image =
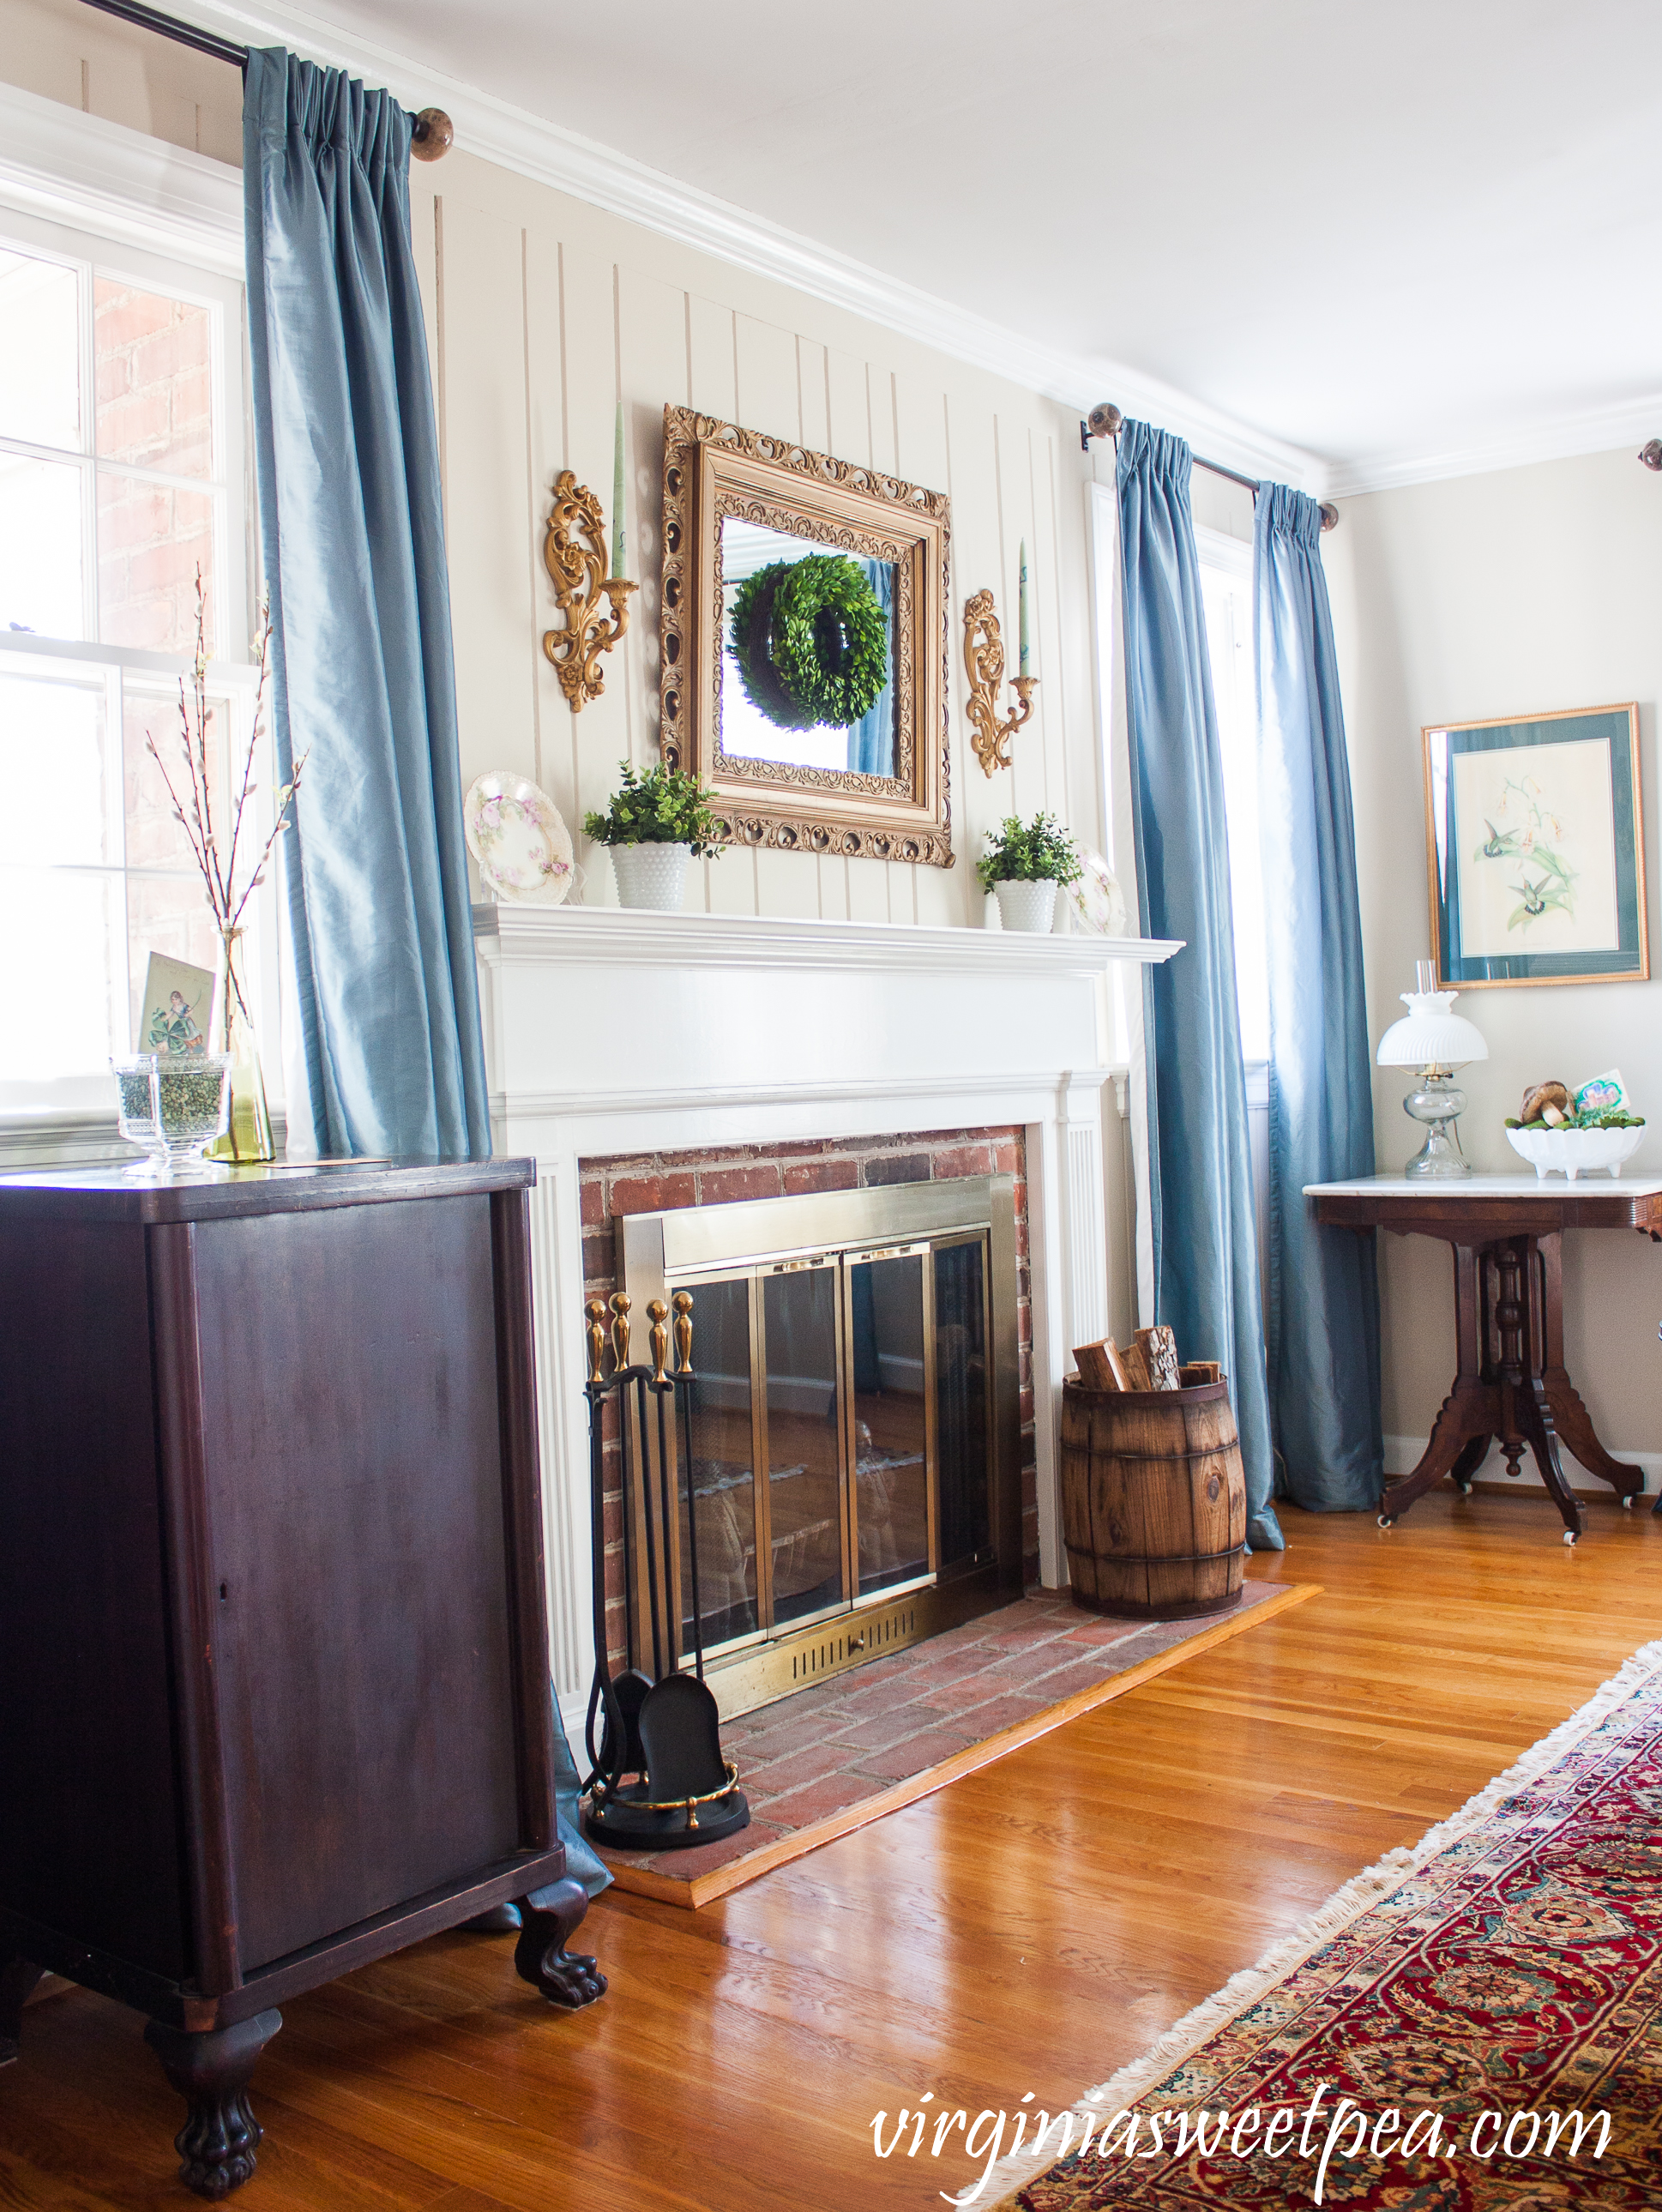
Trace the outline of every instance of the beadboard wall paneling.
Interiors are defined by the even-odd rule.
[[[955,868],[948,870],[773,851],[731,852],[692,872],[688,902],[713,912],[980,925],[986,906],[972,872],[983,833],[1009,812],[1050,809],[1088,843],[1107,848],[1099,809],[1083,487],[1089,474],[1065,411],[975,370],[458,152],[439,168],[413,173],[414,228],[438,377],[465,780],[493,768],[533,776],[549,790],[574,830],[613,790],[621,759],[643,766],[657,757],[662,408],[675,401],[948,491],[954,503],[949,644]],[[640,582],[628,638],[604,662],[605,693],[573,715],[541,648],[555,609],[539,548],[553,477],[568,465],[610,506],[613,410],[621,398],[625,410],[628,568]],[[1028,544],[1036,696],[1010,771],[986,779],[967,743],[961,650],[961,604],[984,586],[995,591],[1015,672],[1018,546]],[[579,838],[585,903],[616,901],[609,858]]]

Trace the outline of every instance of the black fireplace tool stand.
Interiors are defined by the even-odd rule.
[[[696,1522],[692,1489],[692,1297],[682,1291],[673,1297],[676,1368],[667,1371],[669,1309],[658,1298],[649,1302],[651,1362],[631,1364],[630,1297],[621,1291],[612,1297],[610,1328],[605,1304],[596,1298],[586,1306],[593,1566],[592,1597],[595,1670],[585,1722],[585,1747],[591,1762],[584,1826],[591,1838],[621,1852],[682,1850],[719,1840],[748,1826],[750,1814],[734,1765],[723,1755],[717,1702],[705,1682]],[[648,1595],[636,1647],[644,1663],[649,1641],[652,1671],[633,1666],[613,1678],[608,1650],[604,1530],[604,1424],[607,1402],[616,1405],[621,1455],[626,1585]],[[671,1431],[679,1437],[687,1482],[687,1528],[695,1672],[682,1672],[675,1594],[680,1536],[680,1479],[672,1470]],[[635,1574],[636,1505],[645,1550],[643,1584]],[[615,1366],[604,1372],[609,1338]]]

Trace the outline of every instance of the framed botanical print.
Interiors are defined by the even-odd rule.
[[[1422,730],[1432,941],[1439,982],[1464,989],[1496,986],[1649,979],[1637,705],[1630,703],[1510,719],[1434,726]]]

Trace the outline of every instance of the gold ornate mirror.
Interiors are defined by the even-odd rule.
[[[672,405],[665,409],[660,740],[665,757],[713,787],[729,842],[951,866],[947,714],[949,501],[945,495]]]

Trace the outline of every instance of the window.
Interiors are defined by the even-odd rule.
[[[214,966],[217,945],[188,844],[145,742],[153,734],[172,768],[179,726],[179,680],[194,652],[197,573],[206,605],[213,774],[224,784],[253,714],[244,471],[241,288],[227,279],[0,209],[0,946],[11,1014],[0,1041],[0,1115],[113,1118],[107,1058],[129,1048],[149,951]],[[270,929],[257,917],[249,939],[256,995],[276,1012]]]
[[[1259,836],[1259,775],[1252,633],[1252,547],[1222,532],[1199,526],[1196,531],[1210,660],[1224,780],[1237,990],[1243,1059],[1250,1065],[1267,1061],[1270,1051],[1265,908]]]

